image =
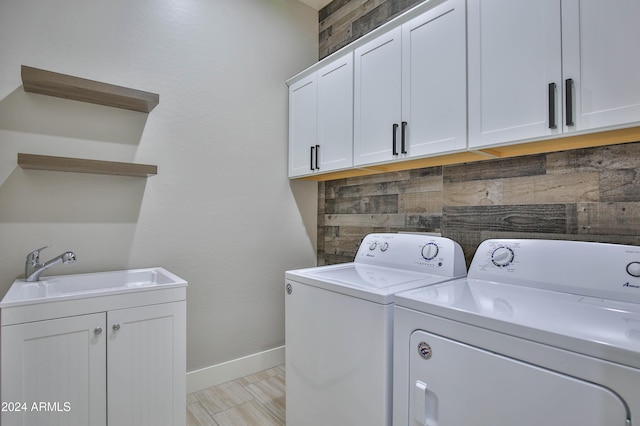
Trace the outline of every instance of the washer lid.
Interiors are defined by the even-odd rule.
[[[465,278],[397,294],[395,298],[396,305],[526,339],[634,367],[640,369],[640,304],[570,294],[547,290]]]
[[[383,304],[393,303],[393,295],[398,292],[443,282],[453,278],[400,269],[352,263],[325,266],[289,271],[285,272],[285,278],[317,287]]]

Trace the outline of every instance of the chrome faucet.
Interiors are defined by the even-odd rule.
[[[33,251],[27,255],[25,266],[25,280],[28,282],[38,281],[42,273],[47,269],[58,263],[74,263],[76,260],[76,255],[72,252],[68,251],[58,256],[43,264],[40,263],[40,253],[39,252],[51,246],[46,246]]]

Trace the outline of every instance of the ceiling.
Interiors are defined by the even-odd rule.
[[[319,10],[331,2],[333,0],[299,0],[299,1],[312,7],[317,10]]]

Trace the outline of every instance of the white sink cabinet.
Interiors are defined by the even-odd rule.
[[[520,142],[581,133],[598,129],[612,129],[637,125],[640,115],[640,56],[634,53],[640,41],[640,27],[636,22],[640,12],[640,3],[623,0],[605,2],[594,0],[468,0],[468,29],[469,145],[470,149],[512,144]]]
[[[2,425],[80,425],[97,426],[130,425],[166,426],[185,425],[186,418],[186,281],[175,284],[136,288],[126,291],[108,291],[32,303],[1,305],[1,375]]]

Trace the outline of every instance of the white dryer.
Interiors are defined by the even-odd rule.
[[[621,426],[640,425],[640,247],[620,245],[567,241],[521,240],[487,240],[480,245],[472,261],[467,278],[397,294],[395,301],[394,346],[394,425],[481,426]]]
[[[461,247],[448,238],[410,234],[370,234],[363,239],[353,263],[349,263],[290,271],[285,273],[286,375],[286,424],[294,426],[325,426],[330,425],[353,426],[391,426],[392,390],[393,296],[396,292],[447,281],[466,275],[466,266]]]

